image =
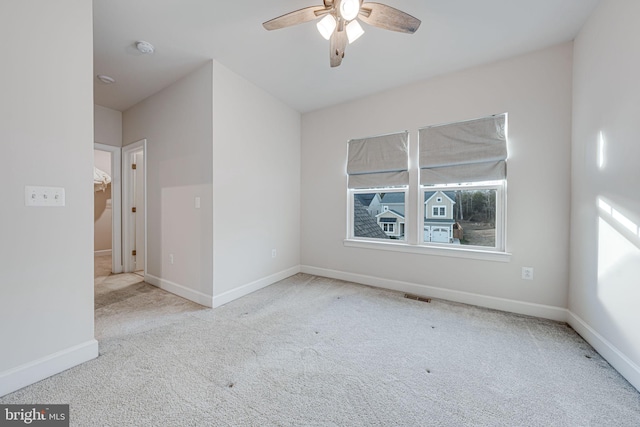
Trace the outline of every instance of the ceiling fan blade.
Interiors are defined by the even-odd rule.
[[[344,56],[345,51],[348,41],[346,30],[339,31],[336,29],[333,33],[330,39],[330,63],[331,67],[336,67],[340,65]]]
[[[323,14],[322,11],[330,11],[323,5],[318,6],[313,6],[297,10],[286,14],[263,23],[263,27],[268,30],[275,30],[295,25],[314,20]]]
[[[387,5],[373,2],[367,2],[362,4],[359,17],[362,21],[370,25],[378,27],[383,29],[411,34],[416,32],[422,22],[420,20],[406,13]]]

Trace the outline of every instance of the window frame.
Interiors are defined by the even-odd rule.
[[[494,181],[474,183],[454,184],[430,186],[419,186],[419,197],[424,201],[424,193],[428,191],[463,191],[486,190],[496,190],[496,213],[495,226],[496,232],[495,241],[496,245],[492,247],[472,245],[455,246],[453,249],[458,250],[468,250],[483,251],[499,253],[506,253],[506,180]],[[419,246],[449,247],[453,245],[450,243],[424,242],[424,236],[420,235]],[[419,229],[422,230],[424,226],[426,207],[426,203],[422,203],[419,221]]]
[[[346,232],[347,238],[342,242],[345,247],[395,252],[478,260],[496,262],[511,262],[511,253],[506,251],[506,204],[507,184],[506,180],[500,182],[501,192],[496,192],[496,226],[498,234],[498,225],[505,249],[501,251],[491,248],[469,245],[461,246],[437,243],[420,243],[423,238],[424,210],[426,205],[422,202],[419,214],[417,212],[415,221],[418,232],[418,240],[414,242],[415,237],[408,234],[411,219],[407,210],[409,202],[409,196],[411,192],[409,187],[383,187],[363,189],[347,189],[347,211]],[[353,232],[354,194],[361,193],[379,193],[381,192],[403,192],[405,196],[405,232],[404,239],[381,239],[361,237],[354,237]],[[460,185],[460,189],[483,188],[491,187],[494,185],[485,183],[481,185]],[[417,191],[418,198],[424,201],[423,187],[431,189],[431,186],[418,186]],[[452,186],[438,186],[450,189]],[[496,236],[496,242],[500,241]],[[498,203],[502,206],[500,210]]]
[[[362,188],[352,189],[347,188],[347,237],[344,242],[350,241],[365,242],[375,244],[390,244],[401,245],[407,243],[406,229],[407,217],[406,217],[409,186],[399,186],[397,187],[380,187],[361,189]],[[382,239],[366,237],[360,237],[354,236],[354,199],[355,194],[386,193],[392,193],[390,192],[403,193],[404,195],[405,213],[405,233],[402,239]],[[382,206],[381,211],[378,215],[390,210],[389,209],[385,210]],[[385,231],[381,226],[381,230],[385,233],[392,233]]]

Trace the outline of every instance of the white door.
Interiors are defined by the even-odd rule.
[[[431,236],[431,242],[445,243],[449,243],[449,228],[435,227],[432,229]]]
[[[145,247],[144,242],[144,234],[145,226],[144,222],[145,218],[144,187],[144,179],[145,175],[144,168],[144,153],[141,151],[134,153],[134,161],[136,165],[136,169],[134,171],[134,202],[136,210],[134,214],[135,218],[135,246],[134,248],[136,252],[135,259],[135,264],[134,271],[139,272],[144,272]]]
[[[146,212],[146,179],[145,166],[146,140],[141,140],[122,148],[123,168],[123,194],[122,201],[123,241],[123,271],[145,273],[146,231],[145,216]]]
[[[105,152],[110,154],[111,169],[107,171],[110,175],[112,180],[110,185],[111,195],[111,229],[112,233],[111,237],[112,259],[112,272],[116,274],[123,272],[122,260],[121,205],[121,148],[98,143],[94,143],[94,149],[100,151]]]

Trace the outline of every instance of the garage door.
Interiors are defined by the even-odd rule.
[[[430,236],[430,227],[428,226],[424,226],[424,230],[423,239],[424,242],[430,242],[431,237]]]
[[[449,243],[449,229],[445,228],[433,227],[431,233],[431,242],[445,243]]]

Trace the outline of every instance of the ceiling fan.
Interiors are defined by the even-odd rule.
[[[421,21],[413,16],[387,5],[373,2],[363,2],[363,0],[323,0],[323,5],[307,7],[286,14],[263,23],[264,28],[268,30],[275,30],[322,18],[317,24],[318,30],[325,39],[330,40],[330,67],[336,67],[341,64],[347,44],[352,43],[365,32],[356,18],[358,18],[367,24],[388,30],[412,34],[419,28]]]

